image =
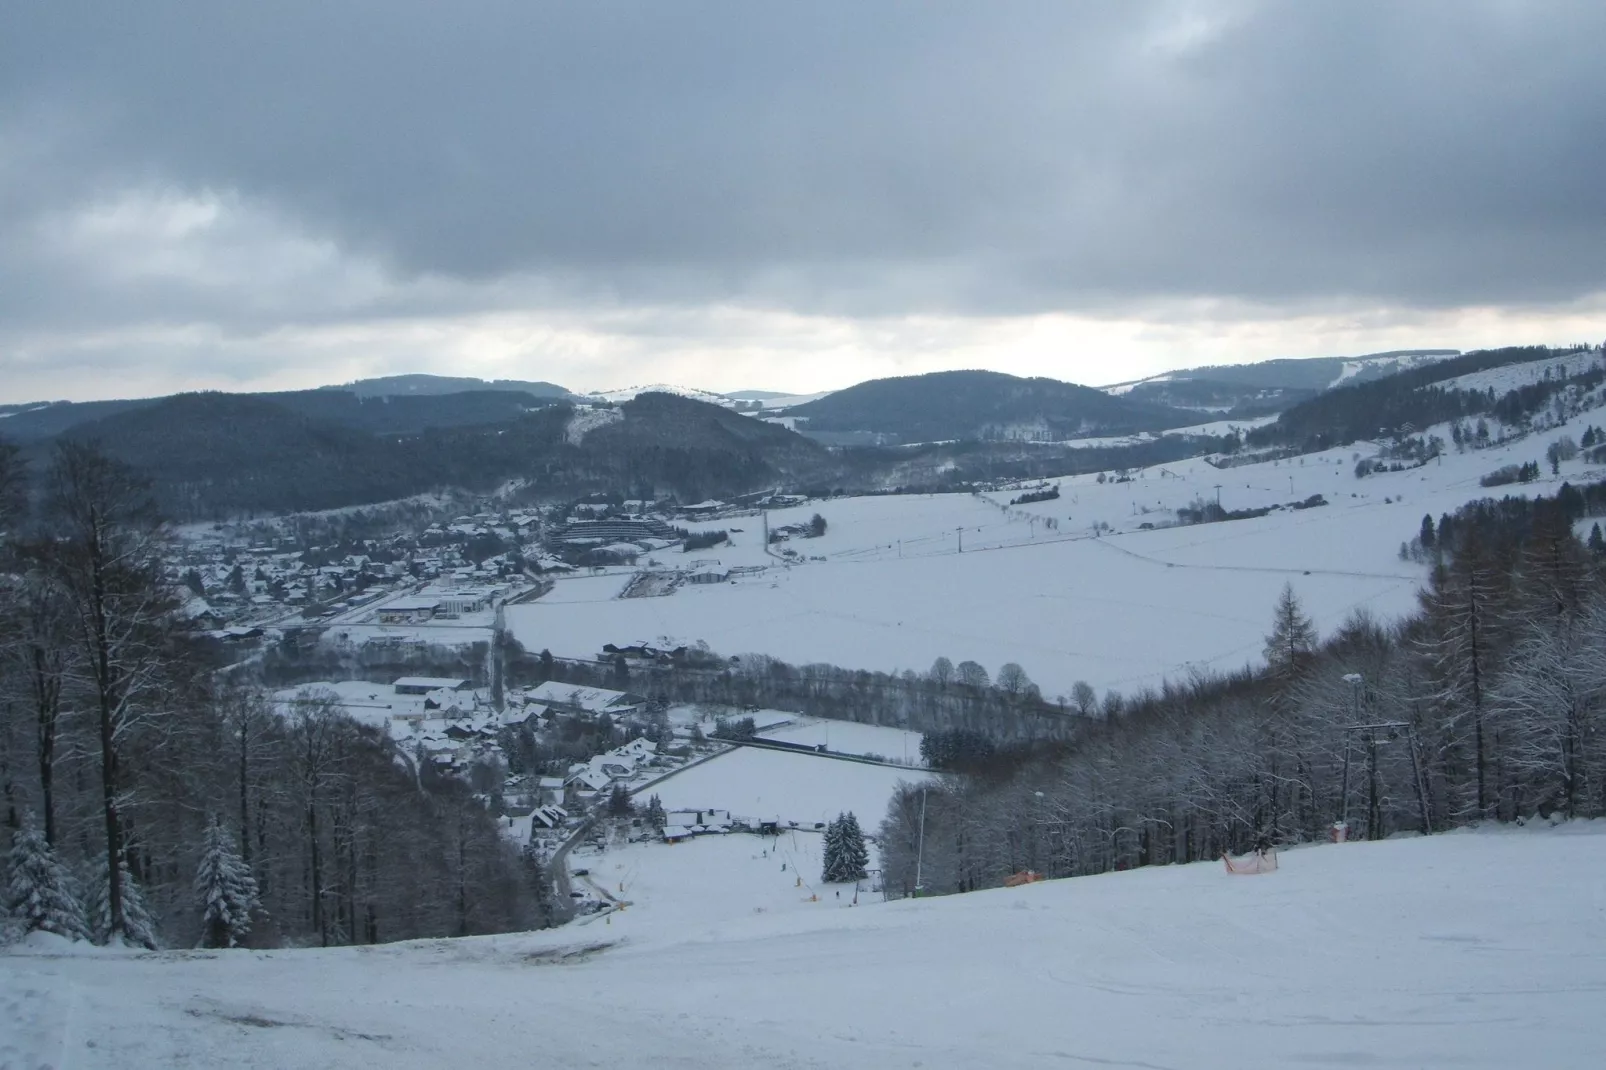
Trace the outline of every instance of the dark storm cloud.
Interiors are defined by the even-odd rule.
[[[0,52],[0,224],[24,239],[0,256],[1,308],[48,319],[194,304],[202,315],[229,318],[232,295],[170,278],[136,289],[85,282],[54,261],[40,219],[131,188],[223,192],[400,280],[436,279],[426,298],[443,304],[530,300],[475,287],[514,276],[546,279],[545,300],[692,303],[727,300],[855,314],[1093,311],[1170,298],[1214,297],[1274,305],[1351,298],[1422,306],[1559,301],[1600,290],[1606,266],[1606,84],[1599,59],[1606,9],[1601,3],[1139,3],[543,4],[275,3],[256,4],[51,4],[11,6]],[[339,315],[312,286],[304,315]],[[259,309],[266,322],[295,310]]]

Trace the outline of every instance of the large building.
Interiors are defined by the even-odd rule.
[[[527,700],[542,703],[559,712],[592,716],[630,717],[640,713],[647,702],[643,696],[600,688],[549,681],[527,692]]]

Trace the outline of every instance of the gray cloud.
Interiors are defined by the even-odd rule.
[[[1424,0],[1414,3],[846,3],[806,5],[504,2],[461,5],[282,1],[263,5],[17,5],[0,43],[0,309],[13,331],[58,332],[132,322],[208,322],[246,331],[335,320],[511,308],[739,304],[836,315],[1109,313],[1205,298],[1294,311],[1340,301],[1427,308],[1566,302],[1603,290],[1606,263],[1606,87],[1598,57],[1606,7],[1596,3]],[[166,196],[222,206],[216,220],[156,226],[149,210]],[[132,197],[137,220],[123,227],[113,209]]]

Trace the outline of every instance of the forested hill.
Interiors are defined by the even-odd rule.
[[[1106,391],[1129,400],[1179,408],[1214,411],[1228,417],[1241,418],[1280,413],[1337,385],[1362,383],[1460,355],[1458,350],[1431,349],[1394,351],[1353,357],[1327,357],[1271,360],[1245,364],[1207,366],[1165,373],[1142,381],[1106,387]]]
[[[1334,388],[1284,411],[1275,422],[1251,432],[1247,439],[1253,445],[1286,445],[1306,449],[1319,449],[1403,430],[1407,424],[1419,431],[1433,424],[1492,411],[1500,399],[1486,393],[1446,389],[1442,384],[1459,376],[1517,364],[1549,360],[1560,353],[1540,345],[1479,351],[1407,370],[1377,380]]]
[[[542,398],[573,399],[577,396],[562,386],[544,381],[498,380],[482,380],[477,378],[441,376],[425,374],[406,374],[356,380],[350,383],[321,387],[324,392],[348,392],[364,398],[380,397],[435,396],[484,391],[520,393]]]
[[[570,427],[577,410],[563,401],[494,422],[396,433],[375,419],[379,433],[296,409],[302,396],[206,394],[177,395],[70,428],[65,437],[96,441],[109,454],[146,472],[168,514],[180,520],[333,508],[384,501],[449,487],[486,492],[512,479],[525,479],[536,492],[581,493],[599,489],[630,490],[644,496],[673,495],[685,500],[757,490],[811,477],[830,466],[828,451],[791,432],[711,405],[669,395],[647,394],[608,411],[585,410],[592,429],[581,434]],[[42,455],[49,442],[36,442],[34,452]]]
[[[1081,435],[1119,434],[1184,426],[1198,422],[1197,414],[1131,401],[1098,390],[1047,378],[1022,378],[990,371],[954,371],[868,381],[788,410],[788,415],[806,419],[808,432],[865,431],[894,436],[904,443],[950,440],[994,440],[1016,438],[1069,438]]]
[[[555,397],[491,387],[477,380],[446,380],[477,384],[476,388],[450,394],[400,393],[391,395],[339,388],[229,396],[269,402],[304,416],[329,421],[358,431],[406,434],[432,428],[467,426],[511,420],[528,410],[555,403]],[[21,443],[43,440],[106,417],[156,406],[172,398],[152,398],[80,403],[62,402],[36,406],[19,406],[14,413],[0,418],[0,435]],[[436,379],[427,376],[399,378]]]

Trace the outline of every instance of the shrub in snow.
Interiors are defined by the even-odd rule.
[[[16,837],[8,857],[7,877],[4,889],[6,912],[22,925],[24,932],[45,931],[72,939],[90,939],[83,909],[73,893],[70,876],[56,858],[53,850],[35,824],[30,812]]]
[[[153,950],[158,949],[157,927],[143,896],[142,890],[133,877],[126,861],[119,861],[122,912],[124,924],[123,939],[127,944]],[[113,939],[109,892],[109,868],[105,855],[99,855],[89,867],[84,882],[83,905],[92,938],[96,943],[105,944]]]
[[[215,818],[209,825],[202,857],[194,881],[194,891],[202,914],[203,930],[201,946],[209,948],[235,947],[249,934],[252,914],[260,908],[258,886],[248,866],[236,851],[230,837]]]

